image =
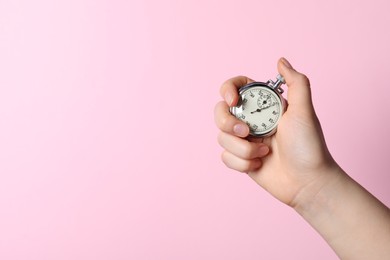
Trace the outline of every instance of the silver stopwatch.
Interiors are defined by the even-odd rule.
[[[277,75],[275,83],[271,79],[265,83],[261,82],[253,82],[244,86],[239,89],[239,100],[237,106],[230,108],[230,112],[236,117],[247,124],[250,130],[250,135],[257,137],[266,137],[275,133],[277,129],[277,126],[286,108],[286,103],[284,99],[281,95],[283,92],[281,85],[285,83],[284,79],[281,75]]]

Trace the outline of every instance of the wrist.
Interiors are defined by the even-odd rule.
[[[304,217],[313,213],[318,212],[316,208],[322,208],[331,206],[330,200],[336,196],[337,191],[343,187],[344,183],[348,177],[344,171],[335,163],[333,165],[324,169],[317,173],[318,177],[301,189],[301,190],[295,197],[291,205],[298,213]]]
[[[350,178],[336,163],[334,166],[321,173],[317,179],[303,188],[300,193],[296,196],[295,203],[293,206],[294,210],[304,218],[327,242],[336,252],[334,245],[336,240],[339,240],[345,232],[343,232],[345,226],[344,223],[350,220],[344,216],[340,217],[341,208],[346,206],[341,198],[345,197],[345,192],[347,192]]]
[[[294,208],[312,227],[318,231],[341,259],[387,259],[390,255],[390,249],[389,245],[390,237],[390,213],[389,208],[384,205],[350,177],[338,166],[327,170],[327,172],[319,175],[321,177],[309,184],[296,196]]]

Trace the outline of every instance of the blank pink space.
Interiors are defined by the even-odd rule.
[[[276,77],[276,60],[282,56],[287,57],[295,67],[308,75],[313,87],[313,98],[332,154],[348,173],[389,206],[390,202],[388,166],[390,90],[386,75],[390,75],[389,1],[271,1],[173,0],[163,1],[151,0],[113,1],[103,0],[39,1],[2,0],[0,8],[0,259],[14,260],[18,259],[138,259],[186,260],[209,259],[338,259],[320,236],[291,209],[281,204],[257,186],[246,176],[227,169],[220,161],[221,150],[216,141],[217,130],[213,121],[213,107],[219,99],[219,86],[225,79],[241,74],[263,81]]]

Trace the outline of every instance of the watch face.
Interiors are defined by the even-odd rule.
[[[240,90],[240,97],[241,99],[237,107],[232,108],[232,113],[238,118],[244,122],[249,126],[251,134],[257,136],[266,136],[272,134],[276,128],[279,121],[284,110],[282,101],[279,95],[273,90],[266,86],[257,85],[245,88],[245,87]]]

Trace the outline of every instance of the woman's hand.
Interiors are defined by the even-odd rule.
[[[217,104],[215,110],[215,121],[221,131],[218,137],[218,142],[224,149],[222,160],[228,167],[241,172],[247,172],[250,177],[279,200],[291,206],[295,206],[297,195],[310,184],[319,181],[326,181],[329,168],[337,167],[326,146],[321,127],[314,110],[311,97],[310,84],[306,76],[294,70],[287,60],[283,58],[278,61],[278,71],[285,79],[288,89],[288,106],[280,121],[275,135],[263,139],[248,137],[249,127],[229,113],[229,107],[238,104],[238,89],[254,80],[242,76],[230,79],[222,85],[220,92],[224,100]]]

